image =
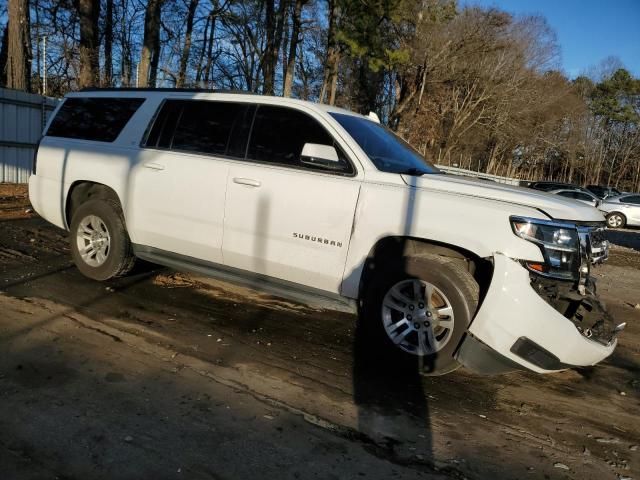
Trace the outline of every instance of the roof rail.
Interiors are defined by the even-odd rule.
[[[220,93],[239,94],[260,95],[259,93],[241,90],[227,89],[217,89],[195,88],[151,88],[125,87],[121,88],[111,87],[107,88],[91,87],[86,87],[79,90],[81,92],[102,92],[100,91],[108,92],[112,91],[135,92],[178,92],[201,93]]]

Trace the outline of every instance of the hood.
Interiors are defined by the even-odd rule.
[[[407,185],[414,186],[418,188],[493,200],[531,207],[541,210],[551,218],[557,220],[565,220],[587,222],[604,222],[604,216],[596,208],[568,198],[532,189],[496,183],[491,181],[449,174],[429,174],[420,176],[401,175]]]

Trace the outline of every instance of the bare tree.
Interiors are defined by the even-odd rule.
[[[205,54],[208,50],[208,48],[210,35],[209,31],[211,30],[215,35],[215,18],[212,10],[206,17],[204,31],[203,29],[201,42],[202,44],[198,57],[196,69],[196,75],[195,79],[196,83],[200,83],[202,76],[204,67],[203,62],[204,62]]]
[[[114,34],[113,23],[114,7],[113,0],[106,0],[106,5],[104,29],[104,65],[103,86],[108,87],[112,86],[113,68],[113,42]]]
[[[561,72],[555,35],[541,16],[513,16],[499,9],[464,6],[454,0],[382,0],[370,3],[350,0],[157,0],[101,0],[105,12],[100,18],[101,37],[97,37],[98,0],[12,0],[0,4],[0,19],[19,17],[12,25],[26,29],[6,27],[0,57],[0,82],[4,72],[20,78],[24,89],[41,65],[28,66],[32,44],[36,50],[43,35],[47,35],[48,92],[57,96],[86,85],[132,85],[134,53],[142,50],[139,74],[140,86],[155,85],[159,74],[164,82],[182,86],[194,81],[221,88],[241,89],[272,94],[282,85],[282,95],[331,103],[360,111],[375,110],[385,122],[427,156],[439,162],[526,179],[551,179],[581,183],[608,183],[626,189],[640,189],[640,81],[624,69],[619,59],[609,59],[572,82]],[[98,76],[99,39],[104,38],[104,68]]]
[[[8,46],[8,23],[3,29],[2,37],[0,39],[0,85],[5,86],[7,82],[6,79],[7,68]]]
[[[340,53],[338,41],[338,26],[340,10],[337,0],[328,0],[328,17],[327,48],[324,69],[323,81],[320,93],[320,102],[327,102],[331,105],[335,104],[338,75],[338,67],[340,59]]]
[[[193,27],[194,19],[199,0],[190,0],[188,10],[186,21],[186,25],[185,40],[180,58],[180,62],[176,85],[176,87],[181,87],[184,85],[185,81],[187,66],[191,49]]]
[[[277,12],[275,9],[275,0],[265,0],[266,47],[264,51],[262,63],[263,81],[263,92],[268,95],[273,95],[275,92],[275,73],[282,41],[286,10],[289,0],[279,0]]]
[[[28,0],[9,0],[8,17],[7,51],[6,70],[6,87],[21,90],[30,91],[31,81],[31,51],[30,28],[30,18]]]
[[[138,74],[138,83],[140,87],[156,86],[157,73],[160,55],[160,42],[161,12],[163,0],[149,0],[146,8],[144,24],[144,35],[143,44]]]
[[[307,3],[308,0],[295,0],[291,22],[292,22],[289,50],[285,67],[283,85],[283,97],[290,97],[292,93],[292,88],[295,71],[296,60],[298,45],[300,40],[301,26],[301,19],[303,6]]]
[[[76,4],[80,25],[80,41],[79,45],[80,61],[80,66],[78,80],[78,84],[80,88],[95,86],[99,85],[100,76],[99,71],[99,29],[98,24],[100,13],[100,0],[76,0]]]

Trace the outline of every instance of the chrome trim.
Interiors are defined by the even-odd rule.
[[[578,290],[581,295],[586,295],[586,286],[590,273],[592,265],[596,265],[602,263],[608,258],[609,242],[603,238],[599,240],[594,239],[595,234],[604,232],[606,228],[589,227],[577,226],[578,234],[580,245],[580,254],[581,262],[579,276]]]
[[[561,228],[576,229],[576,223],[569,223],[565,221],[554,221],[528,217],[516,216],[510,216],[510,219],[512,226],[514,221],[519,221],[529,223],[533,223]]]

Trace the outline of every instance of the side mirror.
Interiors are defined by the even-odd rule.
[[[345,165],[340,160],[337,152],[334,146],[311,143],[306,143],[303,147],[300,159],[301,163],[305,165],[311,166],[316,168],[334,171],[340,171],[345,169]]]

